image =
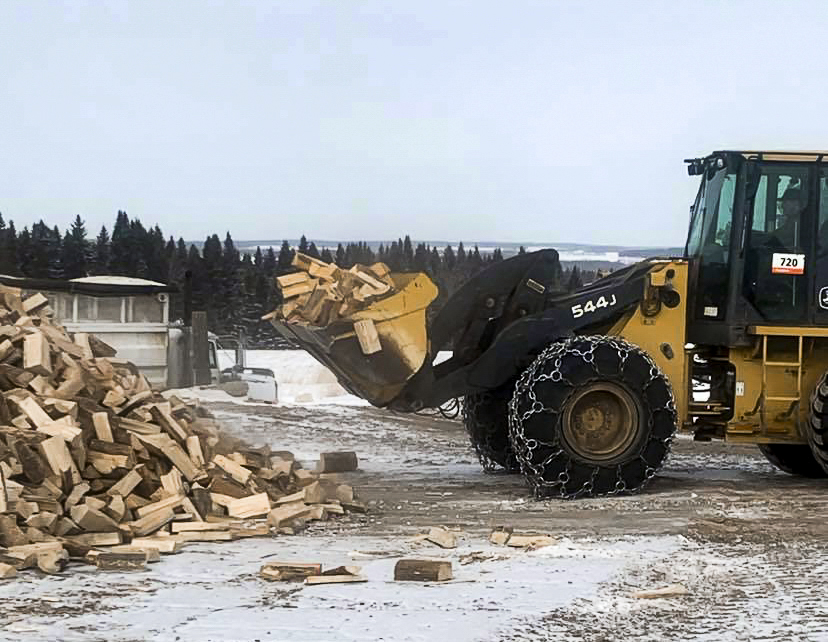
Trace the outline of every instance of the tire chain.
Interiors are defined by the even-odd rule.
[[[463,400],[463,409],[462,413],[463,423],[472,446],[485,473],[508,472],[519,472],[520,468],[510,443],[508,432],[508,425],[500,425],[508,418],[493,416],[485,407],[491,400],[488,393],[481,393],[466,396]]]
[[[606,496],[637,492],[649,482],[668,457],[674,436],[677,416],[674,397],[668,380],[649,355],[632,344],[619,337],[600,336],[579,336],[549,345],[522,375],[516,384],[515,393],[509,404],[510,440],[522,471],[537,498],[557,496],[566,500],[584,496]],[[594,354],[597,347],[611,345],[618,353],[621,371],[632,353],[637,353],[645,358],[649,366],[649,379],[641,390],[660,380],[666,383],[670,399],[660,408],[652,408],[648,419],[650,432],[649,440],[661,441],[665,447],[665,452],[656,469],[642,456],[643,446],[638,456],[645,466],[645,478],[635,486],[628,486],[621,469],[630,462],[615,465],[616,484],[612,490],[596,493],[592,486],[602,467],[596,465],[588,480],[577,488],[570,487],[571,457],[556,480],[549,481],[544,478],[546,465],[560,455],[568,456],[560,442],[560,435],[557,429],[549,442],[527,438],[524,432],[524,422],[534,414],[552,411],[558,414],[562,411],[572,392],[561,402],[558,408],[548,408],[536,397],[534,385],[545,380],[570,384],[561,371],[561,358],[567,354],[576,354],[593,367],[596,381],[601,378],[595,368]],[[659,439],[652,435],[653,418],[657,410],[666,410],[673,417],[673,431],[665,438]],[[534,451],[542,444],[554,447],[553,452],[538,463],[533,462]],[[519,408],[521,395],[527,395],[532,406],[521,414]]]

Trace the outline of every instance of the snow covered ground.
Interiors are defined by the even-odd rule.
[[[141,573],[106,573],[79,566],[60,576],[41,576],[28,572],[13,581],[0,583],[0,640],[76,641],[191,640],[389,641],[613,641],[828,640],[823,584],[828,571],[827,481],[794,478],[775,471],[754,448],[677,439],[669,463],[640,495],[561,502],[531,500],[520,475],[484,475],[470,449],[461,423],[432,415],[396,414],[372,408],[345,394],[328,372],[302,352],[276,351],[250,355],[249,365],[274,369],[282,393],[279,405],[248,403],[212,389],[178,391],[211,409],[228,432],[253,444],[291,450],[309,466],[323,450],[356,450],[361,470],[341,476],[370,507],[369,512],[315,525],[302,535],[192,545]],[[360,565],[369,581],[363,584],[312,586],[266,582],[257,575],[262,563],[277,560]],[[455,578],[444,584],[397,583],[392,580],[395,561],[410,556],[451,559]],[[490,545],[486,537],[496,525],[511,525],[517,532],[548,533],[557,539],[556,544],[533,552]],[[415,538],[437,524],[453,529],[459,534],[458,549],[443,550]],[[690,594],[672,599],[642,600],[631,597],[634,590],[681,583]],[[463,563],[472,552],[478,560]]]

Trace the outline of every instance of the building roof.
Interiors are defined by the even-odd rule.
[[[148,280],[117,276],[106,276],[86,277],[71,280],[23,278],[0,274],[0,284],[32,291],[43,291],[77,293],[92,296],[115,296],[148,295],[164,292],[177,292],[179,288]]]
[[[153,286],[158,286],[167,287],[162,283],[139,278],[120,276],[101,275],[99,276],[93,276],[70,279],[75,283],[86,283],[104,285],[118,285]]]

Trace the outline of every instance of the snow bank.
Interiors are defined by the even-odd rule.
[[[332,372],[313,358],[310,354],[302,350],[248,350],[246,357],[248,367],[267,368],[273,371],[277,382],[279,403],[283,405],[329,404],[344,405],[370,405],[366,401],[349,393],[340,385]],[[193,390],[191,395],[183,395],[208,401],[225,401],[244,402],[216,390]],[[235,362],[235,353],[231,350],[219,350],[218,355],[220,369],[231,367]],[[436,362],[440,362],[450,357],[451,352],[439,352]]]
[[[248,367],[267,368],[273,371],[277,382],[279,402],[283,404],[336,403],[351,405],[364,405],[368,403],[350,394],[337,383],[335,375],[306,352],[302,350],[248,350],[246,357]],[[219,364],[222,369],[233,366],[235,357],[233,350],[218,351]]]

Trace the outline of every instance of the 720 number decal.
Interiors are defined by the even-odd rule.
[[[571,309],[573,318],[578,318],[587,313],[592,313],[602,308],[611,307],[617,304],[616,295],[610,295],[609,301],[605,296],[601,296],[596,300],[590,300],[583,304],[573,305]]]

